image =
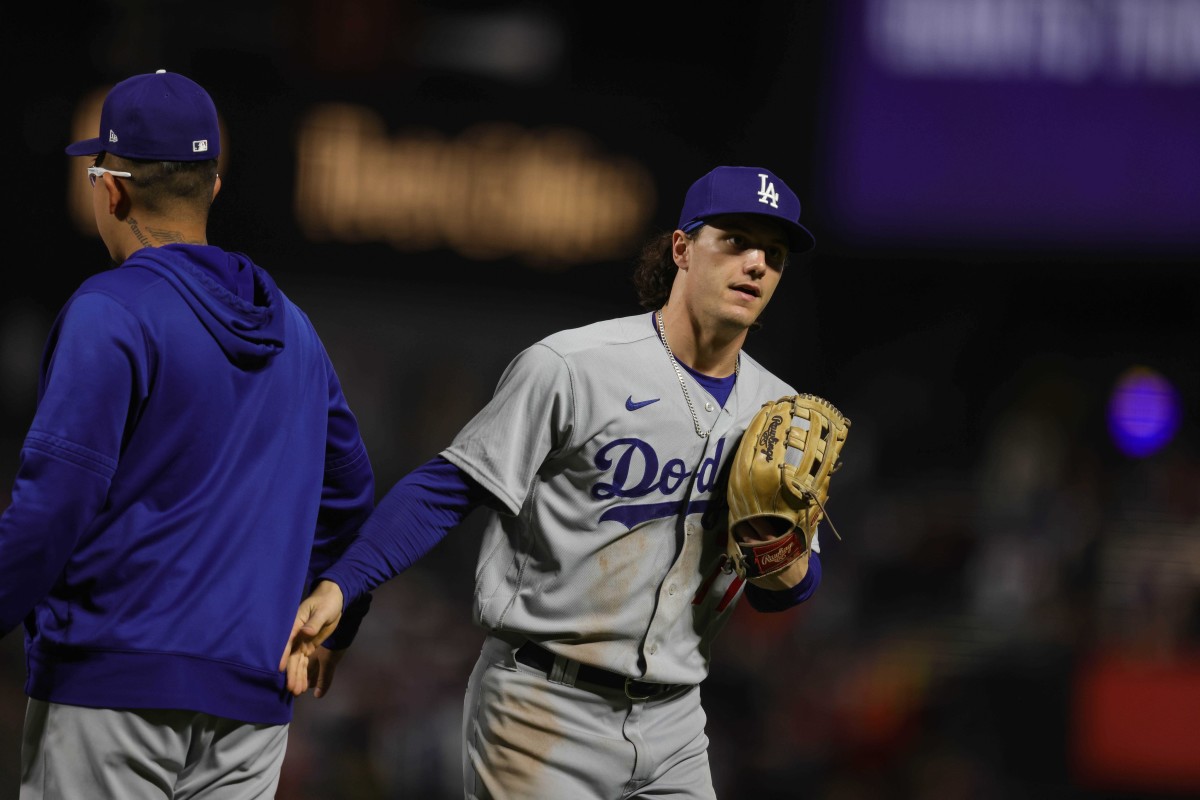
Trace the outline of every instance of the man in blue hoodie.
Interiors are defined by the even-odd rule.
[[[28,704],[22,755],[21,798],[264,798],[274,796],[285,751],[293,699],[276,667],[299,602],[347,545],[374,505],[374,477],[366,449],[324,346],[309,319],[249,257],[207,243],[207,213],[222,184],[216,168],[221,143],[217,112],[206,90],[182,75],[161,71],[133,76],[113,87],[102,107],[98,137],[67,146],[69,156],[94,156],[86,170],[98,232],[117,267],[90,277],[70,296],[51,330],[43,357],[36,413],[23,444],[11,502],[0,518],[0,637],[22,624],[26,643]],[[356,606],[341,639],[319,655],[333,666],[365,613],[370,599]]]

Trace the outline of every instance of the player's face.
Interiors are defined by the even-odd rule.
[[[748,328],[763,311],[778,285],[788,254],[788,240],[780,225],[753,215],[727,215],[715,218],[698,230],[698,237],[690,241],[678,233],[675,242],[676,263],[687,270],[686,301],[694,316],[701,322],[723,327]]]

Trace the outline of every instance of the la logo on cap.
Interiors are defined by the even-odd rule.
[[[769,181],[769,175],[765,173],[759,173],[760,183],[760,189],[758,192],[759,203],[767,204],[774,208],[778,208],[778,203],[779,195],[775,189],[774,184]]]
[[[786,183],[767,168],[747,166],[719,166],[695,181],[686,193],[677,228],[686,233],[691,233],[714,217],[733,214],[747,214],[771,217],[781,222],[788,233],[791,251],[798,253],[811,250],[815,244],[813,236],[799,221],[801,209],[799,200]]]

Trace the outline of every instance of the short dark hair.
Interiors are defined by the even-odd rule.
[[[138,203],[151,213],[167,213],[174,207],[181,205],[206,213],[211,203],[213,186],[217,176],[217,159],[197,161],[156,161],[125,159],[102,152],[96,155],[95,164],[101,166],[106,156],[116,159],[129,167],[128,171],[134,174],[134,191]]]

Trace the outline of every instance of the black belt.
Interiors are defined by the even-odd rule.
[[[584,682],[611,689],[623,691],[630,700],[645,700],[664,695],[683,686],[679,684],[668,684],[649,682],[633,679],[601,668],[579,663],[575,682]],[[548,675],[551,671],[556,657],[553,653],[531,641],[527,641],[516,650],[515,657],[518,662],[537,669]]]

